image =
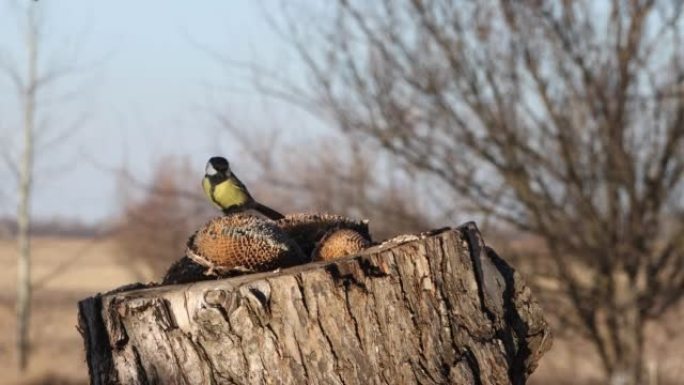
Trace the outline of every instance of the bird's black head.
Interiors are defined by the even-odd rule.
[[[206,175],[213,176],[211,175],[222,174],[226,175],[230,174],[230,170],[229,163],[226,158],[222,157],[211,157],[206,165],[205,171]]]

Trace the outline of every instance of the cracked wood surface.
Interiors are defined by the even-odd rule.
[[[470,224],[424,237],[415,237],[370,248],[361,255],[330,262],[312,263],[279,271],[197,283],[118,291],[85,299],[79,303],[79,321],[86,348],[86,355],[92,384],[516,384],[523,384],[551,343],[550,333],[541,311],[518,274],[484,244],[474,224]]]

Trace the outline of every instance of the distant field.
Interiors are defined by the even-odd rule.
[[[25,377],[17,374],[14,346],[15,321],[13,312],[16,281],[16,249],[14,243],[9,241],[0,241],[0,263],[6,268],[0,269],[0,344],[0,384],[10,384],[44,377],[53,374],[70,379],[87,379],[87,371],[82,350],[83,345],[76,329],[76,301],[91,294],[108,290],[133,281],[132,275],[113,259],[114,247],[110,241],[104,241],[40,238],[33,243],[33,259],[32,270],[35,288],[31,328],[32,346],[32,355],[29,369]]]
[[[0,270],[0,366],[0,385],[31,382],[53,375],[64,379],[87,382],[87,370],[84,360],[82,340],[76,329],[76,302],[81,298],[135,281],[134,275],[114,259],[114,244],[108,240],[94,240],[38,238],[33,244],[33,273],[35,285],[32,326],[33,354],[28,372],[21,377],[15,368],[14,337],[15,326],[13,310],[16,281],[16,250],[13,242],[0,240],[0,262],[5,268]],[[600,376],[597,358],[589,344],[583,342],[556,340],[552,349],[543,359],[530,384],[583,384],[598,383]],[[684,324],[681,320],[684,316],[684,311],[677,311],[670,315],[664,327],[660,325],[650,325],[647,346],[650,368],[661,377],[660,385],[680,383],[674,380],[684,378]]]

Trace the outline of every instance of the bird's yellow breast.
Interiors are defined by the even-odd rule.
[[[207,177],[203,179],[203,188],[210,200],[220,208],[224,209],[230,207],[243,205],[249,201],[249,195],[239,186],[231,182],[230,178],[214,186],[213,190],[212,192],[211,184]]]
[[[202,180],[202,186],[206,196],[211,201],[216,205],[218,205],[214,200],[212,192],[211,182],[210,182],[209,178],[205,177]]]

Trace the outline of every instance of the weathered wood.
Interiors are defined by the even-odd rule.
[[[539,307],[517,273],[484,244],[474,223],[459,228],[421,237],[411,237],[372,248],[360,255],[332,262],[313,263],[270,273],[256,274],[220,280],[115,292],[86,299],[79,304],[79,320],[85,342],[87,359],[93,384],[483,384],[524,384],[540,357],[550,346],[550,334]]]

